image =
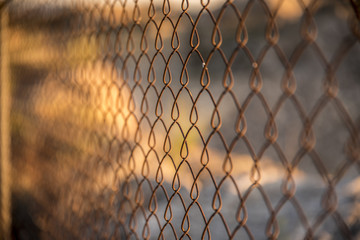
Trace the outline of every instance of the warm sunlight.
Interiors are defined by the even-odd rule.
[[[286,20],[293,21],[300,17],[303,14],[304,8],[308,6],[310,2],[310,0],[305,0],[301,1],[295,0],[267,0],[268,3],[270,8],[274,11],[278,10],[278,16],[283,19]]]

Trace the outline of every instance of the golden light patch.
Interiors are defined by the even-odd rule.
[[[310,2],[310,0],[303,0],[300,4],[298,0],[267,0],[267,2],[271,10],[275,12],[277,11],[277,16],[282,19],[286,20],[291,21],[297,20],[303,14],[304,8],[308,6]]]

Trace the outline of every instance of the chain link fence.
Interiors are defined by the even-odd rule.
[[[11,221],[11,239],[356,239],[360,237],[360,79],[360,5],[357,1],[275,0],[81,0],[48,1],[44,0],[20,1],[8,1],[8,50],[11,104]]]

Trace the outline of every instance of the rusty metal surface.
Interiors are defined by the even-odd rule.
[[[360,108],[360,24],[354,9],[356,1],[281,1],[271,0],[199,1],[173,0],[155,1],[105,0],[101,1],[35,1],[27,5],[14,1],[10,3],[11,54],[13,82],[13,136],[14,198],[20,206],[24,199],[33,199],[33,205],[29,207],[36,230],[27,232],[46,239],[357,239],[360,231],[359,185],[360,155],[359,128]],[[14,213],[13,233],[22,227],[21,220],[15,220],[21,209]]]

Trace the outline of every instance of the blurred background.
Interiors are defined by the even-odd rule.
[[[1,2],[1,189],[2,239],[356,239],[360,237],[360,69],[360,5],[357,1],[281,0],[182,0],[72,0],[60,1],[34,0]]]

